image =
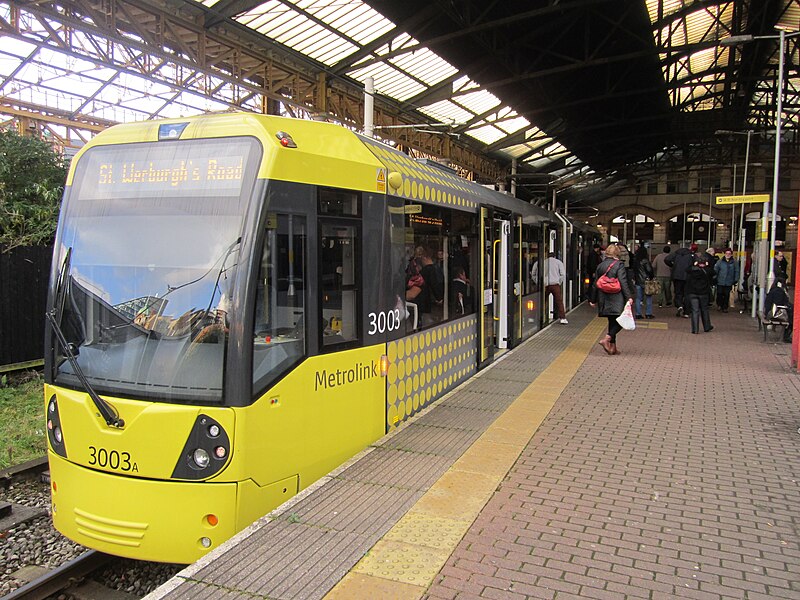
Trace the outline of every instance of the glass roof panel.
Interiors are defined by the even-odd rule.
[[[474,115],[448,100],[444,100],[418,109],[425,114],[439,121],[446,123],[451,123],[464,124],[470,121]]]
[[[395,25],[382,15],[360,0],[285,0],[288,2],[292,2],[312,15],[339,31],[345,36],[359,44],[366,45],[381,35],[393,29]]]
[[[793,0],[792,2],[788,2],[784,12],[779,19],[776,27],[784,29],[788,31],[796,31],[800,30],[800,4]]]
[[[456,74],[459,71],[454,67],[439,57],[427,48],[423,48],[415,51],[416,52],[401,55],[389,61],[428,85],[433,85]]]
[[[693,53],[689,58],[690,70],[694,73],[698,73],[707,70],[715,64],[717,59],[717,48],[710,48]]]
[[[36,47],[36,45],[4,35],[3,40],[2,52],[19,57],[27,57],[33,52]]]
[[[22,59],[14,57],[9,56],[5,56],[0,52],[0,76],[6,77],[12,74],[15,69],[22,63]]]
[[[512,134],[530,125],[529,121],[523,117],[517,115],[517,117],[497,123],[497,126],[508,134]]]
[[[394,28],[392,23],[360,0],[270,0],[234,18],[238,22],[249,27],[278,42],[328,66],[338,63],[364,45]]]
[[[489,144],[493,143],[507,136],[506,134],[492,125],[487,125],[466,131],[466,134],[484,143]]]
[[[708,8],[701,8],[685,16],[686,30],[686,42],[690,44],[695,44],[706,39],[710,29],[714,22],[714,16],[708,12],[710,9],[719,7],[712,7]]]
[[[492,94],[486,91],[480,90],[481,91],[471,92],[455,97],[454,100],[460,105],[471,111],[477,115],[482,114],[496,107],[501,104],[500,100]]]
[[[372,76],[374,80],[374,86],[376,91],[399,100],[406,100],[420,93],[425,90],[424,86],[405,75],[386,63],[378,63],[370,66],[350,73],[351,76],[362,82],[368,77]]]
[[[518,158],[522,156],[531,151],[531,149],[528,144],[517,144],[503,148],[503,153],[508,155],[514,158]]]
[[[647,8],[652,22],[659,18],[659,4],[663,5],[663,13],[662,17],[667,17],[683,8],[686,3],[682,0],[647,0]]]

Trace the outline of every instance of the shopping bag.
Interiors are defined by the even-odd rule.
[[[630,303],[626,303],[625,307],[621,315],[616,318],[617,322],[626,330],[635,330],[635,320],[632,311]]]

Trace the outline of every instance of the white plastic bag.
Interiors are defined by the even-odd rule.
[[[630,303],[626,303],[625,307],[621,315],[616,318],[617,322],[626,330],[635,330],[635,320],[632,311]]]

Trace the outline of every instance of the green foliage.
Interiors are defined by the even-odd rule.
[[[38,138],[23,136],[12,130],[0,130],[0,245],[4,245],[6,250],[19,246],[40,245],[51,242],[57,225],[59,206],[67,172],[67,168],[61,156],[54,152],[48,144]]]
[[[43,391],[43,380],[38,374],[33,372],[21,377],[17,375],[0,388],[0,446],[0,470],[45,455],[47,447],[46,442]]]

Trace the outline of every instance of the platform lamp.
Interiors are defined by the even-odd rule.
[[[769,265],[766,286],[759,297],[759,309],[764,312],[766,292],[770,289],[775,279],[774,266],[774,260],[776,241],[776,226],[777,204],[779,181],[780,144],[783,103],[783,87],[785,39],[800,35],[800,32],[787,33],[784,29],[778,28],[778,35],[765,36],[741,35],[732,36],[720,40],[720,44],[724,46],[736,45],[756,40],[767,39],[779,39],[779,63],[778,78],[776,90],[775,141],[775,150],[771,220],[770,244]]]

